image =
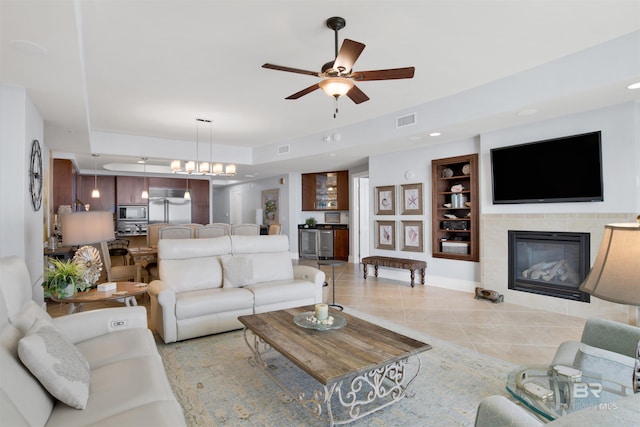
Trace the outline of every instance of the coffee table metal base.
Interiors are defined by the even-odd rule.
[[[415,394],[409,388],[421,370],[421,361],[419,357],[415,357],[417,364],[414,375],[409,374],[409,358],[402,359],[396,362],[380,366],[364,373],[358,374],[352,377],[324,385],[314,380],[318,384],[318,388],[310,392],[298,391],[293,390],[281,381],[273,372],[272,366],[265,362],[263,355],[270,351],[275,351],[258,336],[252,333],[249,329],[244,328],[244,337],[256,363],[267,375],[294,399],[299,402],[304,409],[312,415],[318,418],[326,418],[331,426],[336,425],[347,424],[384,408],[406,397],[411,397]]]

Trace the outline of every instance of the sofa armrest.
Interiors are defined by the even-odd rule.
[[[637,349],[637,344],[640,340],[640,327],[637,327],[605,319],[595,318],[587,319],[583,332],[581,340],[582,343],[624,355],[628,357],[635,358],[635,353]]]
[[[477,410],[475,422],[475,427],[538,427],[544,424],[524,409],[503,396],[495,395],[483,399],[480,403]]]
[[[153,326],[158,334],[162,337],[165,343],[177,342],[177,319],[175,314],[176,298],[175,290],[169,286],[163,280],[154,280],[149,285],[148,293],[150,297],[150,301],[151,319]]]
[[[148,328],[147,321],[146,309],[140,305],[135,307],[122,307],[98,309],[59,317],[53,319],[53,323],[74,344],[80,342],[117,331],[135,328]]]
[[[323,285],[325,278],[325,273],[318,269],[310,266],[298,265],[294,265],[293,268],[294,275],[294,279],[299,280],[306,280],[311,282],[317,285]]]

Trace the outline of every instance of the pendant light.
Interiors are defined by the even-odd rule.
[[[143,168],[143,190],[141,196],[142,199],[148,199],[149,195],[147,186],[146,173],[146,163],[148,159],[149,158],[144,157],[142,158]]]
[[[92,191],[91,197],[94,198],[100,198],[100,193],[97,186],[97,157],[99,157],[99,154],[91,154],[94,158],[94,187]]]
[[[183,198],[186,200],[191,200],[191,197],[189,189],[189,180],[187,176],[186,183],[186,187],[185,192]]]

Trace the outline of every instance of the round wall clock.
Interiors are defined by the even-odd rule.
[[[32,207],[34,211],[38,211],[41,207],[42,199],[43,176],[42,169],[42,156],[39,141],[37,140],[33,140],[31,148],[30,164],[29,169],[29,183]]]

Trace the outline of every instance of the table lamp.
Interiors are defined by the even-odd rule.
[[[605,231],[597,257],[591,271],[584,282],[580,285],[580,290],[602,299],[617,303],[637,306],[636,313],[636,324],[640,326],[640,223],[631,223],[627,224],[609,224],[605,226]]]
[[[63,246],[72,246],[87,245],[115,239],[114,230],[113,213],[105,211],[91,211],[87,212],[78,212],[61,215],[62,232],[63,230],[62,241]],[[83,246],[74,254],[74,262],[79,265],[82,271],[84,280],[90,285],[93,286],[99,278],[101,273],[103,264],[98,250],[92,246]]]

